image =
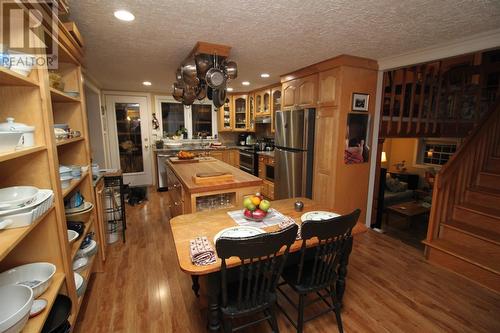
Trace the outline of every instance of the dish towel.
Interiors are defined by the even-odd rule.
[[[197,266],[203,266],[212,264],[216,262],[216,256],[215,251],[211,245],[206,237],[198,237],[190,241],[190,257],[193,264]]]

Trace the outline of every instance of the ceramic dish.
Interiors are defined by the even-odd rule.
[[[68,240],[70,244],[76,240],[79,236],[79,233],[73,230],[67,230],[68,238]]]
[[[15,150],[23,134],[22,132],[14,132],[8,131],[10,132],[0,132],[0,153],[8,152],[13,151]]]
[[[259,222],[263,221],[265,218],[270,217],[274,215],[272,210],[270,209],[263,218],[258,218],[248,217],[244,215],[243,215],[245,219],[250,221]]]
[[[24,206],[34,201],[40,189],[32,186],[14,186],[0,189],[0,210],[8,210],[13,209]]]
[[[12,226],[13,221],[12,219],[4,219],[0,220],[0,230],[7,229],[11,224]]]
[[[265,231],[259,228],[247,226],[235,226],[237,227],[233,227],[227,228],[222,230],[214,236],[214,244],[220,237],[233,238],[240,238],[253,236],[265,233]]]
[[[69,176],[65,176],[60,178],[61,184],[61,188],[64,189],[69,188],[71,184],[71,180],[74,178],[70,175]]]
[[[84,281],[82,276],[78,273],[74,272],[75,285],[77,290],[81,287],[82,287]]]
[[[74,271],[80,270],[88,265],[88,258],[84,257],[80,257],[82,258],[79,258],[74,261],[72,266]]]
[[[41,313],[47,307],[48,303],[45,299],[37,299],[39,300],[34,300],[34,301],[30,310],[29,317],[30,318],[34,317]]]
[[[68,221],[67,224],[67,228],[71,230],[73,230],[80,234],[82,234],[84,231],[85,227],[83,222],[75,221]]]
[[[38,262],[24,265],[13,268],[0,274],[0,286],[12,284],[25,285],[33,289],[34,297],[36,298],[45,292],[48,288],[56,271],[56,266],[50,263],[44,262]]]
[[[83,249],[78,250],[77,253],[77,257],[89,257],[95,254],[97,250],[97,243],[93,240],[91,240],[89,245]]]
[[[315,221],[326,220],[334,218],[339,216],[341,215],[332,212],[322,211],[312,211],[310,212],[304,213],[301,217],[301,221],[303,222],[309,220]]]
[[[70,167],[64,166],[61,165],[59,168],[59,173],[61,178],[64,177],[71,176],[72,170]]]
[[[21,285],[9,285],[7,286],[0,287],[0,332],[18,333],[22,330],[28,321],[29,315],[33,302],[33,291],[31,288]]]
[[[93,208],[93,204],[91,202],[87,202],[85,201],[84,203],[76,207],[70,208],[66,208],[65,211],[66,215],[80,214],[88,211],[92,209]]]
[[[4,210],[0,210],[0,216],[8,216],[25,212],[29,211],[33,208],[41,204],[51,196],[53,195],[53,191],[51,190],[47,190],[43,189],[38,191],[38,193],[36,197],[33,201],[28,204],[27,204],[22,207],[17,207],[12,209]]]

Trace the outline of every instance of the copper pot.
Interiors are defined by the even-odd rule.
[[[181,71],[182,81],[187,85],[193,86],[193,87],[198,85],[199,81],[198,77],[197,76],[197,72],[195,60],[191,58],[187,60],[183,63],[181,67]]]
[[[186,86],[184,89],[184,92],[182,98],[183,99],[182,102],[184,105],[192,105],[196,98],[196,93],[195,88],[194,88],[190,86]]]
[[[181,99],[184,93],[184,88],[182,84],[178,82],[175,82],[173,85],[172,95],[177,101],[179,97]]]
[[[233,79],[237,78],[237,66],[236,62],[232,61],[229,61],[225,63],[224,68],[225,73],[228,79]]]
[[[203,79],[205,78],[206,72],[213,66],[212,61],[210,56],[206,54],[199,54],[195,56],[196,69],[197,71],[198,78]]]

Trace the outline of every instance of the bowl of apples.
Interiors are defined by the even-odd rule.
[[[268,214],[269,210],[271,206],[271,203],[263,197],[259,192],[254,195],[246,197],[243,201],[244,210],[243,214],[246,219],[257,222],[261,222]]]

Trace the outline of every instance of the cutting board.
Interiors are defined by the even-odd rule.
[[[194,183],[199,185],[204,184],[213,184],[227,182],[232,181],[234,180],[234,176],[230,173],[222,172],[199,172],[193,176],[193,179]]]
[[[199,161],[199,159],[198,158],[188,159],[180,159],[177,157],[170,157],[169,159],[173,164],[188,163],[198,163]]]

